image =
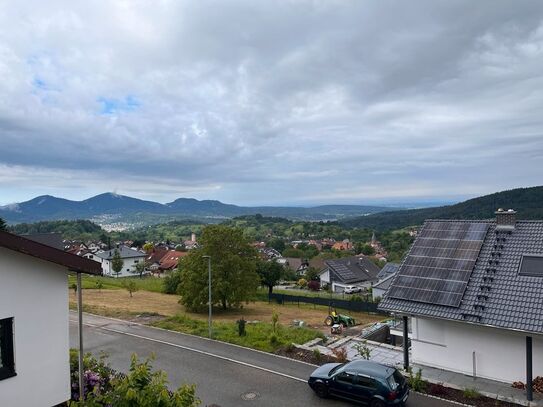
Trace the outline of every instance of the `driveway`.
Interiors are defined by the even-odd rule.
[[[85,351],[96,353],[104,351],[109,354],[109,361],[113,367],[121,371],[127,371],[131,354],[135,353],[142,357],[155,354],[154,366],[167,372],[172,387],[185,383],[195,383],[197,387],[197,395],[201,398],[203,406],[214,404],[222,407],[257,406],[347,406],[351,404],[337,400],[322,400],[315,396],[305,382],[315,366],[270,354],[206,339],[153,328],[123,321],[85,314],[84,323]],[[409,407],[451,407],[455,405],[413,394],[408,403]],[[77,346],[77,334],[76,313],[70,313],[70,341],[72,348]]]

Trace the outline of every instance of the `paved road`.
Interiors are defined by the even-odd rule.
[[[108,353],[111,366],[122,371],[127,371],[131,354],[135,353],[142,357],[155,353],[154,366],[167,372],[171,385],[177,386],[185,382],[197,384],[197,394],[205,405],[217,404],[222,407],[257,406],[347,406],[351,404],[337,400],[322,400],[315,396],[305,382],[315,366],[301,362],[220,342],[162,330],[122,321],[85,314],[84,319],[85,351],[96,353],[103,351]],[[453,407],[453,404],[447,403],[413,394],[408,401],[408,407]],[[72,348],[77,346],[77,332],[76,315],[72,313],[70,317],[70,340]],[[245,400],[241,397],[249,393],[257,394],[256,398],[250,401]]]

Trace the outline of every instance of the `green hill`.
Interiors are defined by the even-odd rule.
[[[488,219],[494,217],[494,212],[499,208],[508,209],[512,208],[517,211],[519,219],[543,219],[543,186],[521,188],[504,191],[468,200],[457,204],[439,207],[379,213],[367,216],[340,220],[339,224],[348,228],[369,228],[377,230],[385,230],[398,229],[422,224],[427,219]]]

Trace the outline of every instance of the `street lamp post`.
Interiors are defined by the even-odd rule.
[[[204,255],[203,258],[207,258],[208,262],[208,307],[209,311],[208,324],[208,335],[210,339],[212,336],[212,303],[211,282],[211,256],[207,255]]]

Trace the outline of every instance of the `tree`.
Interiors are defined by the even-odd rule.
[[[5,222],[1,217],[0,220],[0,230],[3,231],[7,230],[7,226]]]
[[[136,284],[135,281],[131,280],[125,282],[124,286],[129,293],[130,297],[132,297],[134,292],[137,292],[139,289]]]
[[[304,253],[302,250],[295,248],[291,246],[288,246],[282,253],[283,257],[300,258],[304,257]]]
[[[141,262],[136,263],[135,268],[136,269],[131,272],[139,274],[139,277],[142,278],[143,274],[145,271],[145,261],[141,261]]]
[[[260,278],[261,284],[268,287],[268,294],[272,294],[273,288],[284,275],[284,269],[282,265],[274,261],[258,261],[256,270]]]
[[[267,246],[276,250],[281,253],[284,249],[285,251],[285,244],[283,240],[278,238],[273,238],[268,242]]]
[[[374,249],[371,245],[367,244],[365,244],[361,246],[360,251],[363,254],[367,256],[371,256],[375,254],[375,250]]]
[[[150,254],[153,250],[154,248],[154,244],[149,242],[150,243],[146,243],[143,245],[143,249],[146,253]]]
[[[259,284],[259,277],[256,271],[257,252],[243,235],[243,231],[238,228],[233,228],[223,225],[211,225],[204,228],[200,239],[201,247],[192,250],[180,261],[181,283],[178,288],[181,295],[181,302],[188,308],[193,310],[202,309],[208,302],[208,266],[207,259],[202,256],[211,256],[212,278],[212,298],[213,304],[218,304],[224,309],[231,307],[237,307],[244,301],[248,301],[256,291]]]
[[[124,262],[121,257],[119,252],[118,249],[115,249],[114,255],[112,259],[112,267],[115,274],[118,278],[118,276],[122,270],[124,263]]]

